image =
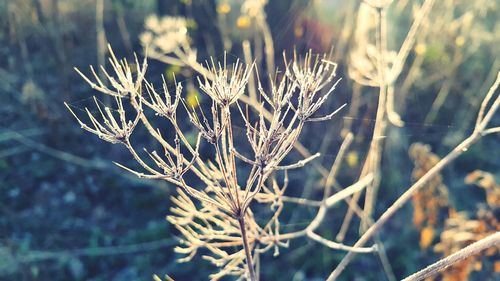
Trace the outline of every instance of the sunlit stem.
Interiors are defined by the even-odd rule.
[[[242,215],[238,220],[240,228],[241,234],[243,240],[243,244],[246,257],[247,265],[251,281],[257,281],[257,280],[253,264],[252,257],[249,246],[246,233],[245,221],[244,220],[244,215]]]

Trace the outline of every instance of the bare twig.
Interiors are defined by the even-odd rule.
[[[411,275],[403,279],[402,281],[416,281],[423,280],[436,274],[457,262],[467,258],[471,256],[475,255],[484,250],[497,245],[500,243],[500,232],[497,232],[486,237],[442,259]]]
[[[445,167],[467,150],[468,148],[482,137],[487,125],[500,105],[500,96],[497,96],[493,103],[482,119],[481,116],[485,110],[482,108],[486,108],[488,100],[492,98],[500,83],[500,72],[499,72],[496,80],[484,100],[477,118],[479,121],[472,134],[453,149],[448,155],[443,158],[432,168],[405,192],[384,212],[381,216],[361,237],[355,244],[354,247],[361,247],[367,243],[396,212],[412,197],[412,195],[426,185],[429,180],[430,180]],[[342,272],[356,254],[353,252],[349,252],[337,266],[330,275],[327,280],[332,281],[336,279]]]
[[[242,217],[238,219],[239,224],[241,233],[242,235],[244,249],[246,257],[248,271],[249,271],[250,280],[253,281],[257,281],[256,275],[254,267],[252,260],[251,250],[247,240],[246,229],[244,217],[242,215]]]

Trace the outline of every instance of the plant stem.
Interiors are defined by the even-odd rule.
[[[387,90],[386,67],[387,39],[386,6],[377,9],[378,19],[378,25],[376,35],[376,45],[378,50],[377,67],[377,72],[379,87],[379,93],[374,130],[367,157],[361,173],[364,176],[369,173],[373,173],[374,179],[370,185],[366,189],[364,209],[365,215],[362,219],[360,229],[362,233],[368,226],[367,218],[371,218],[373,207],[380,181],[380,168],[381,156],[384,144],[383,141],[386,134],[387,126]]]
[[[476,125],[472,134],[453,149],[448,155],[443,158],[423,176],[416,182],[393,203],[367,231],[358,240],[353,247],[363,247],[381,228],[406,202],[410,200],[413,194],[422,188],[438,173],[464,152],[472,145],[482,137],[491,132],[486,128],[497,110],[500,106],[500,96],[496,97],[489,109],[486,111],[487,106],[494,95],[500,84],[500,72],[498,72],[496,80],[488,92],[481,105],[478,115]],[[336,280],[357,253],[351,251],[345,256],[326,280],[331,281]]]
[[[247,238],[245,225],[244,216],[243,214],[242,216],[238,218],[241,234],[243,241],[243,245],[245,252],[248,270],[249,270],[250,280],[253,281],[257,281],[255,271],[253,266],[252,257],[248,243]]]
[[[423,187],[434,176],[464,152],[481,137],[480,133],[476,132],[461,143],[445,157],[440,161],[430,170],[411,187],[398,198],[381,216],[361,237],[353,247],[363,247],[373,235],[378,232],[383,225],[405,204],[411,197],[414,193]],[[332,281],[336,279],[356,254],[355,252],[349,252],[343,259],[331,274],[327,280]]]
[[[497,232],[487,237],[482,239],[443,259],[442,259],[435,263],[430,265],[424,269],[405,278],[401,281],[415,281],[422,280],[429,277],[434,275],[445,269],[455,263],[461,260],[465,259],[482,251],[491,247],[494,247],[495,245],[500,243],[500,232]]]

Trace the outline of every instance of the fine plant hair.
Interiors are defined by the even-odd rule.
[[[259,81],[258,92],[261,102],[260,106],[272,115],[270,120],[266,119],[261,111],[251,112],[248,107],[241,105],[239,99],[245,92],[249,77],[252,72],[260,80],[254,65],[249,65],[238,61],[228,66],[225,57],[223,62],[207,61],[206,69],[211,75],[198,78],[199,88],[210,98],[211,106],[207,112],[199,105],[189,105],[182,96],[182,84],[175,82],[174,90],[170,90],[164,78],[160,91],[146,79],[147,58],[141,62],[135,57],[136,70],[134,75],[127,60],[118,60],[109,46],[110,63],[115,73],[111,74],[101,67],[107,81],[102,81],[92,66],[92,79],[76,70],[90,86],[97,91],[114,98],[116,105],[114,109],[103,105],[94,97],[97,114],[86,108],[88,122],[77,115],[70,106],[66,105],[83,129],[110,143],[124,145],[141,168],[136,169],[115,163],[122,168],[141,178],[163,180],[177,186],[178,195],[172,198],[174,205],[169,219],[184,237],[176,251],[187,255],[179,261],[189,261],[201,247],[210,251],[203,257],[222,269],[210,277],[214,281],[225,275],[233,275],[257,281],[256,264],[259,255],[273,248],[276,256],[280,246],[286,247],[290,238],[307,237],[331,248],[362,253],[374,252],[375,247],[355,248],[327,240],[314,232],[324,218],[327,209],[339,201],[364,188],[372,179],[371,174],[349,187],[334,194],[326,187],[324,199],[314,204],[319,207],[318,214],[308,227],[301,231],[290,233],[280,233],[279,216],[285,202],[301,202],[302,198],[292,198],[284,196],[288,181],[288,170],[300,168],[320,156],[318,153],[292,164],[281,164],[298,140],[304,126],[311,122],[329,121],[342,107],[332,110],[330,114],[318,116],[317,112],[331,95],[340,79],[336,78],[336,65],[325,56],[313,55],[311,51],[300,57],[295,54],[291,63],[284,57],[285,68],[282,77],[271,78],[271,89],[265,89]],[[144,148],[144,153],[140,155],[130,137],[139,125],[144,126],[152,137],[162,146],[162,152]],[[252,202],[268,205],[274,213],[265,225],[256,223],[252,209]],[[198,133],[195,142],[190,142],[178,123],[178,114],[183,110]],[[156,117],[169,121],[174,130],[165,133],[154,126],[150,116],[144,112],[150,109]],[[233,127],[236,122],[243,122],[246,129],[246,147],[235,142]],[[212,158],[203,159],[199,152],[201,146],[211,147]],[[124,102],[128,102],[131,110],[125,110]],[[242,171],[249,171],[242,179]],[[277,181],[281,176],[283,183]]]

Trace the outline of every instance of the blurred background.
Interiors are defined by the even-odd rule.
[[[347,102],[348,107],[328,122],[308,126],[300,142],[311,151],[321,151],[320,164],[329,167],[333,162],[346,131],[353,131],[355,137],[337,180],[346,187],[359,175],[372,135],[377,107],[378,88],[370,84],[370,50],[375,22],[359,1],[319,0],[260,1],[144,0],[0,0],[0,280],[152,280],[152,274],[167,274],[176,280],[204,280],[216,269],[199,256],[189,263],[177,263],[174,249],[180,234],[165,220],[175,188],[165,183],[141,180],[120,170],[112,161],[133,165],[129,155],[122,147],[110,145],[83,131],[64,106],[64,100],[77,111],[89,105],[95,93],[72,68],[78,68],[89,74],[88,65],[106,64],[108,42],[118,57],[133,59],[134,52],[143,58],[145,45],[151,41],[147,23],[154,24],[154,17],[177,16],[186,18],[189,43],[200,63],[212,56],[221,60],[226,49],[229,60],[244,59],[243,42],[250,44],[259,69],[269,70],[270,56],[278,69],[283,69],[282,51],[302,53],[310,49],[315,53],[331,52],[332,60],[339,64],[338,75],[342,80],[326,108],[335,108]],[[392,3],[388,11],[388,59],[396,56],[424,2],[433,2],[415,36],[394,86],[393,111],[399,116],[387,126],[381,165],[381,182],[374,210],[375,218],[424,172],[471,132],[479,105],[500,69],[499,0],[478,1],[456,0],[434,1],[403,0]],[[444,231],[469,234],[469,242],[486,233],[498,230],[499,193],[500,137],[496,134],[484,138],[446,169],[439,178],[429,184],[428,192],[416,195],[384,228],[379,236],[385,247],[389,269],[374,255],[359,255],[343,276],[344,280],[374,280],[399,279],[438,259],[453,248]],[[296,240],[277,257],[264,256],[261,269],[262,280],[324,280],[345,254],[306,240]],[[484,258],[470,259],[448,273],[448,280],[495,280],[495,272],[500,271],[498,251],[492,251]],[[196,89],[196,72],[185,66],[168,64],[151,56],[147,77],[153,81],[160,81],[160,75],[175,76],[185,84],[186,98],[204,98]],[[320,183],[322,178],[318,170],[307,167],[290,173],[291,195],[317,199],[321,197]],[[281,223],[284,230],[294,230],[306,225],[315,213],[313,208],[287,209]],[[333,239],[341,227],[347,209],[344,203],[330,212],[320,232]],[[343,241],[352,245],[359,236],[359,220],[355,218]],[[243,2],[261,6],[264,10],[256,15]],[[145,135],[137,137],[146,146],[153,141]],[[466,222],[473,226],[465,229],[456,228]],[[491,123],[500,125],[498,113]],[[272,53],[267,52],[271,39],[273,46]],[[245,138],[243,127],[239,136]]]

